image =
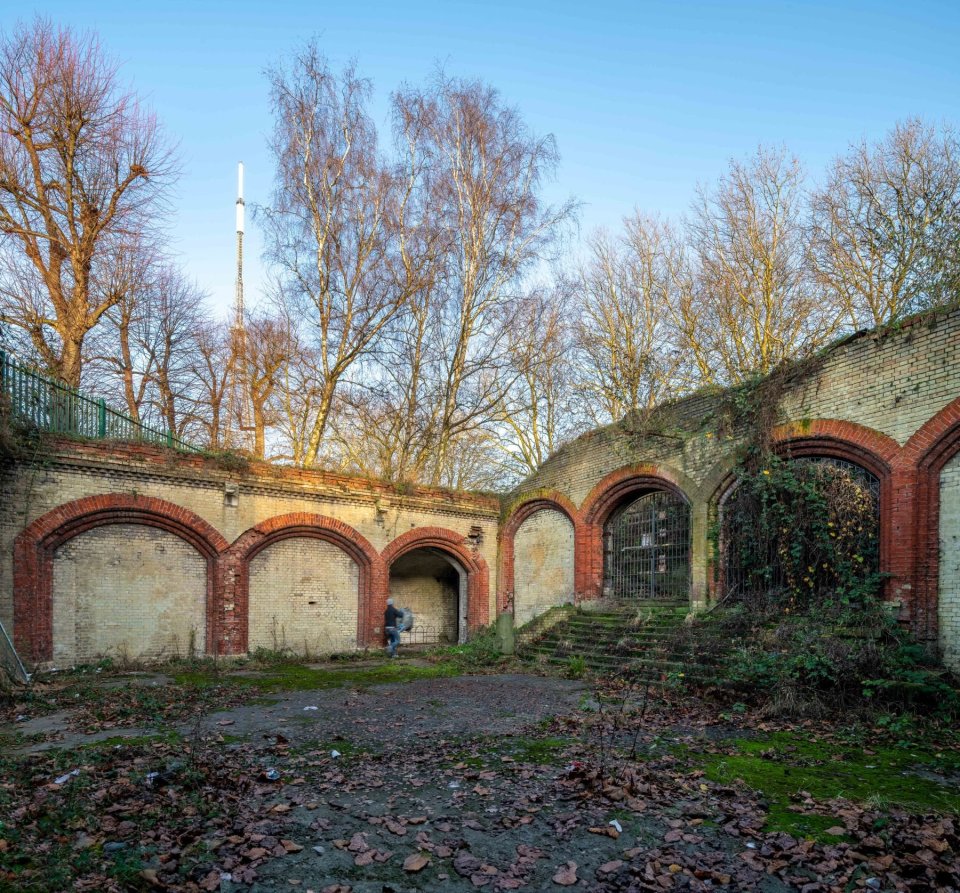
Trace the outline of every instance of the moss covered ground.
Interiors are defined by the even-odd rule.
[[[721,748],[698,751],[696,747],[681,750],[689,767],[702,769],[709,780],[725,784],[739,781],[764,795],[770,807],[765,829],[824,840],[826,829],[837,825],[837,816],[802,810],[802,801],[808,795],[819,802],[842,798],[857,804],[885,809],[900,807],[916,812],[960,814],[960,755],[955,751],[941,751],[905,741],[898,746],[845,743],[841,741],[825,741],[801,732],[779,732],[774,734],[733,739]]]

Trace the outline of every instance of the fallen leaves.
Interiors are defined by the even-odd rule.
[[[578,882],[577,872],[578,864],[573,861],[569,861],[558,869],[552,877],[553,882],[561,886],[572,886]]]
[[[403,870],[412,873],[418,872],[427,867],[430,863],[430,858],[422,853],[415,853],[407,857],[403,863]]]

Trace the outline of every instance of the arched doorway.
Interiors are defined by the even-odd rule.
[[[791,581],[784,569],[782,553],[798,548],[796,530],[776,530],[762,506],[757,506],[757,493],[735,484],[720,503],[720,532],[722,591],[725,595],[736,595],[752,591],[790,589]],[[796,473],[797,480],[818,487],[828,498],[834,512],[844,512],[849,522],[847,551],[861,556],[860,568],[864,578],[880,571],[880,512],[881,481],[872,471],[847,459],[831,456],[803,455],[789,460]],[[783,498],[791,498],[790,492],[783,492]]]
[[[465,642],[467,637],[468,575],[461,563],[443,549],[432,547],[421,547],[407,551],[394,560],[389,568],[389,593],[398,608],[409,608],[415,615],[415,625],[413,631],[401,634],[401,644],[444,644],[451,645]]]
[[[679,494],[664,490],[651,490],[613,510],[604,527],[604,595],[624,600],[686,601],[689,597],[690,579],[690,506]]]

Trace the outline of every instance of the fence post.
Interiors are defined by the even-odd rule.
[[[172,429],[168,429],[166,438],[167,442],[167,446],[172,448],[174,444],[174,435]]]
[[[107,427],[107,409],[104,397],[100,398],[98,402],[98,437],[102,439],[106,439]]]

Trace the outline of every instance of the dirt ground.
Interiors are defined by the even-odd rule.
[[[164,675],[133,680],[145,691],[165,691],[177,722],[136,724],[135,712],[84,735],[73,706],[32,716],[0,731],[17,736],[6,756],[0,806],[0,889],[290,891],[369,893],[476,890],[719,891],[957,890],[955,816],[800,796],[796,808],[835,826],[808,838],[769,827],[772,806],[759,794],[732,780],[718,782],[683,756],[686,748],[716,751],[727,737],[744,732],[712,713],[658,698],[612,698],[579,681],[513,673],[497,675],[452,675],[393,683],[247,693],[220,711],[207,703],[189,719],[175,708],[179,684]],[[83,699],[120,697],[112,679],[84,693]],[[954,796],[957,780],[941,779]]]

